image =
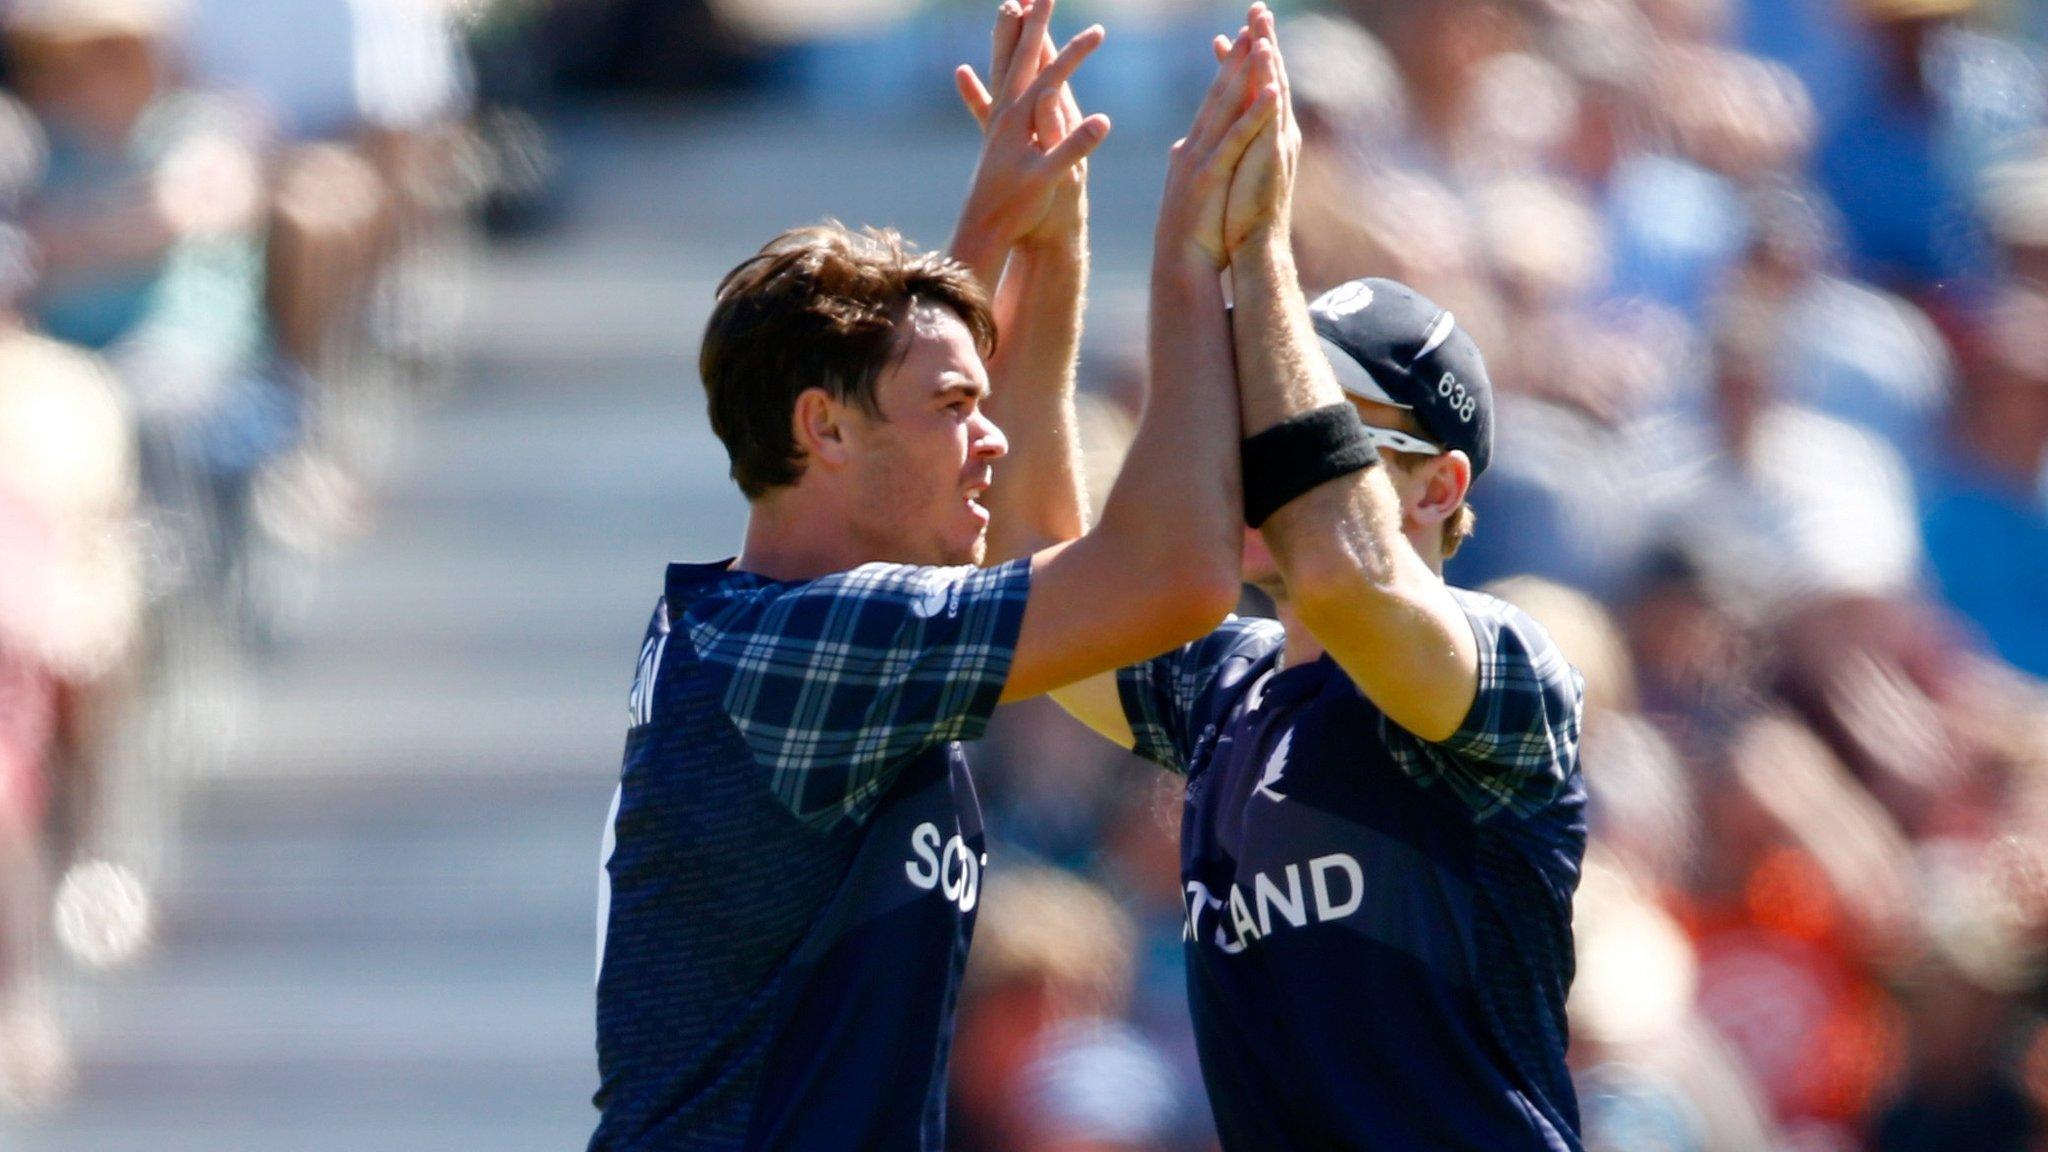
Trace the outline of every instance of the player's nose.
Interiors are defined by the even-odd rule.
[[[993,460],[1006,455],[1009,447],[1006,436],[996,424],[984,415],[977,413],[972,427],[970,449],[972,456],[989,460]]]

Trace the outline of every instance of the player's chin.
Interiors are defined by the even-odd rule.
[[[978,525],[972,535],[963,541],[958,553],[959,557],[954,563],[978,565],[983,565],[987,554],[987,529],[985,525]]]
[[[977,524],[971,529],[964,529],[950,533],[934,542],[932,550],[936,555],[932,562],[940,566],[981,565],[985,559],[987,547],[985,526]]]
[[[987,512],[977,505],[971,505],[949,541],[949,553],[956,564],[981,564],[986,556],[989,519]]]

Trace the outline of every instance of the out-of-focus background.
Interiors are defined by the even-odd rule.
[[[591,963],[597,855],[637,640],[666,561],[728,554],[744,513],[704,419],[692,357],[717,276],[782,227],[832,216],[943,244],[978,145],[947,72],[984,56],[992,1],[845,0],[5,0],[0,17],[0,751],[0,1148],[31,1150],[573,1149],[592,1126]],[[1573,1050],[1589,1147],[1604,1152],[2047,1150],[2048,674],[2048,6],[2029,0],[1338,0],[1280,5],[1307,141],[1297,229],[1309,289],[1372,273],[1406,279],[1454,310],[1487,352],[1500,403],[1497,461],[1474,495],[1480,530],[1448,572],[1531,610],[1586,673],[1593,845],[1579,899]],[[952,1143],[963,1152],[1197,1152],[1212,1145],[1181,992],[1176,784],[1036,705],[1010,709],[974,755],[996,846],[956,1049]],[[1207,78],[1206,38],[1242,17],[1213,0],[1066,0],[1058,30],[1101,19],[1111,35],[1078,87],[1118,128],[1093,165],[1095,268],[1084,369],[1090,465],[1105,489],[1143,393],[1143,281],[1166,149]]]

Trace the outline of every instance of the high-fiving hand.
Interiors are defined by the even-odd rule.
[[[1291,222],[1292,198],[1303,139],[1292,104],[1291,90],[1278,42],[1274,14],[1262,3],[1253,4],[1240,37],[1247,35],[1268,50],[1255,61],[1253,84],[1277,88],[1277,111],[1250,143],[1231,180],[1223,228],[1225,249],[1233,255],[1250,242],[1286,241]],[[1220,36],[1215,43],[1219,61],[1227,61],[1230,48]]]
[[[1179,255],[1204,262],[1219,270],[1228,264],[1231,249],[1226,238],[1227,208],[1235,177],[1254,142],[1273,126],[1282,98],[1275,76],[1274,47],[1247,26],[1233,42],[1218,36],[1219,69],[1186,137],[1174,144],[1156,239],[1160,255]]]
[[[964,103],[984,129],[985,141],[961,221],[962,236],[954,249],[991,287],[1009,247],[1056,243],[1075,237],[1086,220],[1085,161],[1111,130],[1106,115],[1083,116],[1067,83],[1081,63],[1104,39],[1099,24],[1084,30],[1055,53],[1048,31],[1055,0],[1004,0],[995,25],[987,86],[969,65],[961,65],[954,77]]]

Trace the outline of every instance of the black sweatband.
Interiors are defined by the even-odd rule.
[[[1378,451],[1369,439],[1363,421],[1352,404],[1344,402],[1303,413],[1245,439],[1241,447],[1245,522],[1255,529],[1286,504],[1330,480],[1379,464]]]

